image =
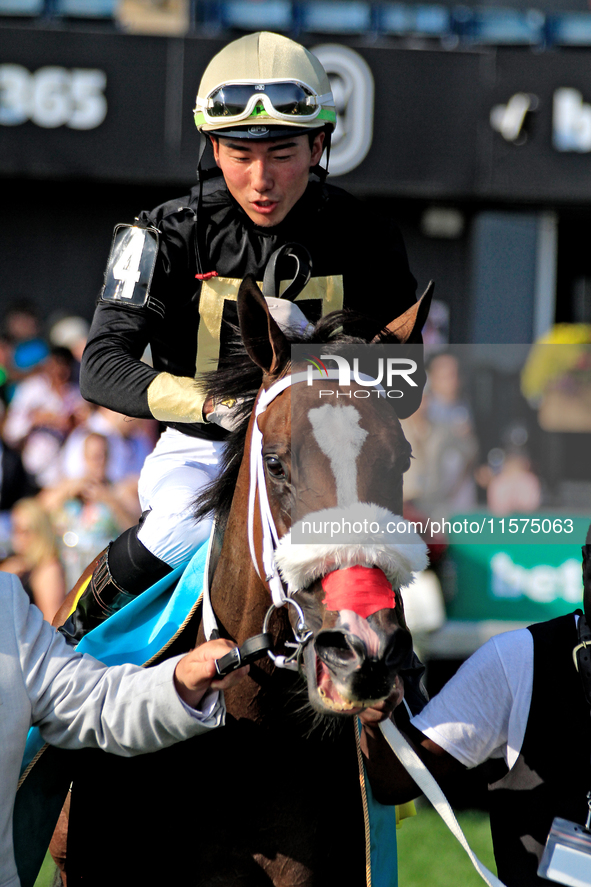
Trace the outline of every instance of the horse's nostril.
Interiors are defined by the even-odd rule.
[[[404,665],[412,650],[412,637],[406,629],[398,628],[389,640],[384,656],[384,660],[388,669],[397,671]]]
[[[362,661],[366,655],[365,646],[361,640],[353,635],[346,634],[341,631],[321,631],[315,639],[315,647],[317,655],[326,665],[334,667],[353,666]]]

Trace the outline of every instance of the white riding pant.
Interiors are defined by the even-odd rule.
[[[217,475],[224,442],[188,436],[174,429],[166,429],[163,433],[151,454],[146,459],[139,478],[138,491],[142,511],[150,510],[138,533],[138,538],[150,552],[173,568],[188,561],[210,533],[212,521],[209,517],[197,523],[194,517],[194,502],[199,491]]]

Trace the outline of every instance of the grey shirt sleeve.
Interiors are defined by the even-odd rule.
[[[20,585],[15,588],[13,613],[15,634],[22,677],[31,706],[32,723],[39,727],[45,741],[63,748],[95,747],[124,756],[153,751],[210,730],[224,724],[225,710],[222,697],[203,699],[207,709],[202,713],[192,709],[181,700],[174,687],[173,674],[179,656],[147,670],[131,665],[107,667],[90,656],[76,653],[52,627],[42,619],[40,611],[30,604]]]

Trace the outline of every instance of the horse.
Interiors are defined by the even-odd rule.
[[[243,646],[259,634],[271,645],[270,656],[251,664],[248,678],[226,693],[227,724],[221,729],[152,755],[123,760],[95,751],[77,752],[68,835],[68,885],[189,884],[204,887],[298,887],[341,882],[356,885],[371,884],[368,796],[354,714],[388,696],[400,676],[417,670],[410,634],[405,624],[400,587],[412,582],[412,572],[426,567],[426,548],[418,537],[408,544],[297,544],[291,537],[309,517],[364,514],[381,526],[389,519],[402,522],[402,478],[412,456],[394,407],[378,412],[372,398],[351,399],[346,406],[318,406],[318,384],[304,385],[305,368],[290,365],[293,339],[278,328],[253,278],[246,278],[239,289],[238,306],[242,350],[206,380],[210,396],[235,399],[243,419],[230,437],[220,475],[196,502],[196,517],[217,514],[208,570],[211,575],[208,607],[215,620],[213,630]],[[341,333],[348,320],[344,312],[320,320],[308,340],[323,343],[325,352],[342,344],[371,341],[417,342],[428,311],[430,288],[420,301],[380,333],[359,338]],[[149,665],[203,642],[211,631],[196,605],[163,651],[151,659]],[[295,449],[292,425],[298,428],[300,445]]]

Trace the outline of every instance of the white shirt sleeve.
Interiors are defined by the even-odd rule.
[[[417,729],[467,767],[474,767],[491,757],[504,757],[509,769],[514,765],[522,745],[528,718],[533,684],[533,637],[526,628],[493,637],[471,656],[443,688],[411,722]]]

